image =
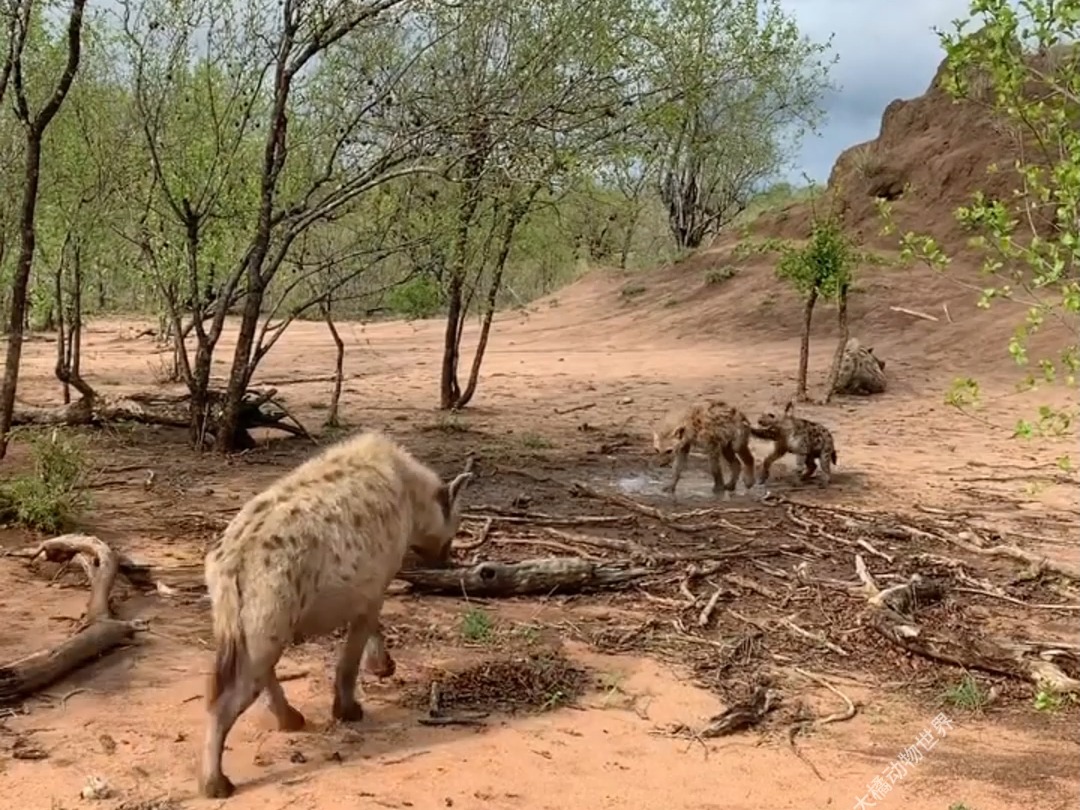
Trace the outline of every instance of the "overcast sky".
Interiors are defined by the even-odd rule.
[[[824,100],[827,117],[820,137],[806,135],[800,155],[789,177],[792,182],[801,183],[801,172],[822,183],[826,180],[837,156],[845,148],[876,137],[884,108],[892,99],[919,96],[926,90],[943,55],[932,26],[950,30],[952,19],[968,16],[969,0],[782,0],[782,4],[796,18],[803,33],[817,41],[824,41],[834,32],[833,48],[840,61],[832,68],[832,76],[839,89]]]

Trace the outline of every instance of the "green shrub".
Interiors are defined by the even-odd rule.
[[[86,470],[85,445],[81,438],[75,434],[59,430],[29,434],[30,455],[33,467],[31,472],[0,483],[0,520],[22,526],[47,532],[59,532],[70,526],[74,519],[89,503],[82,487]]]

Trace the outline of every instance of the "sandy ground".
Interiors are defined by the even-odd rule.
[[[287,694],[311,721],[305,733],[277,733],[260,707],[244,716],[230,738],[224,766],[240,790],[226,805],[195,797],[195,763],[203,721],[201,695],[211,654],[207,612],[199,602],[129,594],[120,612],[149,619],[151,628],[132,649],[111,655],[0,717],[0,784],[8,807],[130,807],[328,808],[333,807],[492,808],[639,807],[663,804],[675,810],[856,807],[948,808],[959,802],[971,810],[1074,807],[1080,782],[1076,765],[1080,735],[1069,718],[1032,710],[1029,696],[1018,709],[967,713],[890,688],[876,673],[835,681],[861,707],[854,719],[817,728],[800,737],[799,749],[821,776],[789,748],[782,729],[706,741],[681,740],[659,731],[677,722],[696,728],[725,706],[677,666],[637,655],[602,656],[583,644],[567,640],[568,651],[604,676],[575,706],[545,713],[494,716],[484,728],[422,728],[399,700],[401,690],[434,660],[453,661],[461,645],[395,643],[398,674],[385,683],[364,676],[366,719],[353,729],[329,723],[331,645],[307,644],[290,651],[278,670],[307,673],[286,684]],[[651,422],[668,408],[704,395],[722,396],[752,413],[781,404],[791,392],[797,345],[789,326],[735,341],[689,329],[654,329],[675,321],[673,313],[620,306],[621,279],[587,282],[523,313],[504,315],[488,350],[476,406],[454,417],[434,411],[441,323],[342,325],[349,346],[343,416],[352,427],[387,429],[450,472],[471,448],[498,454],[502,465],[540,469],[653,499],[662,473],[647,453]],[[1005,531],[1027,534],[1027,547],[1077,563],[1075,484],[1053,466],[1068,440],[1020,445],[986,423],[1009,424],[1040,400],[1011,393],[1016,370],[994,359],[978,369],[989,403],[975,421],[943,405],[944,388],[965,369],[947,351],[928,357],[926,341],[895,335],[883,343],[896,384],[887,397],[804,408],[834,430],[841,455],[835,485],[826,492],[810,485],[800,497],[859,507],[967,509]],[[300,439],[277,443],[227,461],[188,452],[179,431],[121,428],[96,434],[101,452],[86,529],[155,566],[200,566],[205,544],[246,497],[314,449]],[[51,582],[52,572],[0,558],[0,660],[12,660],[65,636],[85,606],[85,589],[74,576]],[[331,383],[320,378],[332,371],[332,343],[320,324],[296,324],[265,361],[258,382],[277,386],[303,421],[318,426]],[[131,322],[95,322],[87,331],[83,367],[102,394],[153,388],[158,349],[151,338],[133,339]],[[388,604],[387,623],[455,627],[467,605],[451,598],[394,597]],[[28,344],[20,399],[55,402],[51,343],[43,339]],[[487,606],[502,621],[558,622],[576,616],[576,602],[515,601]],[[936,741],[906,773],[872,795],[871,786],[919,738]],[[1075,613],[1032,614],[1032,635],[1075,636]],[[680,499],[687,508],[710,502],[700,458]],[[834,693],[802,684],[819,715],[843,708]],[[104,778],[112,792],[96,802],[78,797],[90,777]],[[4,529],[0,541],[6,549],[26,545],[33,537]],[[490,503],[510,492],[492,485],[469,496]],[[598,437],[626,436],[618,449],[598,453]],[[814,355],[812,373],[822,375],[830,345]],[[27,745],[44,751],[44,759],[16,757]],[[142,487],[148,468],[158,475],[154,488]],[[932,724],[941,711],[950,717],[952,728]],[[511,489],[529,495],[530,484],[518,478]],[[756,508],[749,496],[739,496],[742,509]],[[568,415],[555,410],[588,405]],[[232,356],[228,340],[218,357]]]

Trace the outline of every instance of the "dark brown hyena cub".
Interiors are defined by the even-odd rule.
[[[669,415],[653,433],[654,451],[661,454],[674,453],[671,481],[663,487],[663,491],[674,495],[675,489],[687,462],[691,447],[696,444],[707,452],[714,481],[713,492],[730,494],[735,491],[739,477],[739,467],[741,463],[744,486],[749,490],[754,484],[754,459],[749,447],[751,428],[749,421],[743,413],[736,408],[720,400],[712,400]],[[729,480],[725,473],[725,462],[732,474]]]
[[[762,486],[768,478],[771,465],[789,451],[796,456],[796,471],[802,473],[802,480],[807,480],[813,476],[818,462],[821,467],[821,485],[826,486],[830,483],[832,466],[838,461],[833,437],[829,429],[819,423],[794,415],[794,403],[789,401],[780,417],[770,412],[760,415],[757,426],[751,428],[751,433],[758,438],[773,441],[773,450],[763,459],[757,483]]]

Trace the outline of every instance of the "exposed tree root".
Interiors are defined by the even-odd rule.
[[[902,649],[932,660],[1006,676],[1018,680],[1025,680],[1060,693],[1080,693],[1080,681],[1069,676],[1051,660],[1055,658],[1070,659],[1074,668],[1080,667],[1080,658],[1074,650],[1050,649],[1045,645],[980,638],[971,638],[941,630],[930,630],[915,623],[915,613],[918,606],[940,601],[947,591],[943,581],[925,580],[916,574],[907,583],[880,590],[867,571],[861,557],[856,556],[856,569],[866,588],[871,609],[871,626],[884,638]]]
[[[30,556],[31,563],[40,555],[53,562],[77,561],[83,568],[90,582],[90,594],[86,612],[75,634],[57,646],[0,666],[0,706],[16,703],[130,639],[141,626],[138,622],[115,620],[109,605],[110,592],[121,567],[120,558],[104,543],[91,535],[69,534],[43,541]]]

